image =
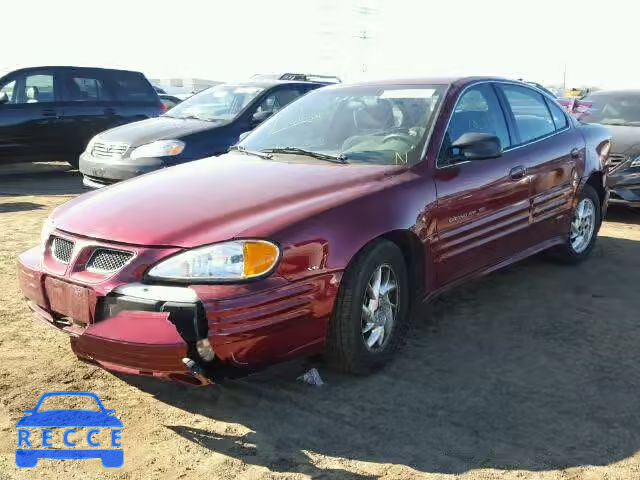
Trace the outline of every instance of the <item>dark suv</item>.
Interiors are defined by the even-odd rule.
[[[329,82],[288,80],[253,80],[231,84],[220,84],[205,90],[185,100],[160,117],[129,124],[100,133],[93,138],[80,158],[80,169],[85,187],[97,188],[166,167],[228,152],[229,147],[237,142],[241,134],[251,130],[287,104],[310,91],[328,84]]]
[[[0,163],[51,160],[65,160],[73,166],[78,166],[78,158],[90,139],[97,133],[115,126],[159,115],[164,109],[155,91],[144,75],[138,72],[95,68],[65,67],[36,67],[16,70],[0,78]]]

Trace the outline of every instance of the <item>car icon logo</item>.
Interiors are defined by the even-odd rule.
[[[71,459],[100,458],[104,467],[113,468],[122,467],[124,460],[124,453],[120,442],[122,423],[116,416],[113,409],[106,409],[96,393],[76,391],[58,391],[43,394],[33,409],[25,409],[26,414],[15,423],[18,428],[18,446],[15,452],[15,462],[18,467],[25,468],[35,467],[39,459]],[[46,398],[59,396],[80,397],[90,397],[95,401],[100,410],[70,409],[41,410],[41,405]],[[78,429],[88,428],[85,436],[79,437]],[[62,439],[63,446],[71,448],[60,448],[53,443]],[[64,432],[55,439],[53,429],[56,428],[56,433]],[[111,448],[106,448],[105,433],[109,434],[107,443]],[[83,448],[85,439],[88,448]]]

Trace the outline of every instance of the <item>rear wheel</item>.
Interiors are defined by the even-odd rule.
[[[409,302],[409,290],[407,270],[403,256],[399,248],[392,242],[385,240],[378,240],[358,254],[343,276],[329,331],[327,355],[331,365],[343,371],[354,373],[367,373],[377,369],[389,362],[402,339],[408,324]]]
[[[553,258],[565,263],[577,263],[583,260],[589,255],[595,244],[597,236],[601,223],[601,210],[600,201],[597,193],[591,186],[587,184],[583,188],[579,196],[578,201],[572,215],[569,234],[565,244],[554,248],[550,252]]]

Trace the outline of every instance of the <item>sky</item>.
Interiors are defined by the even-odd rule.
[[[237,81],[253,74],[292,71],[333,74],[347,81],[388,78],[464,75],[493,75],[530,80],[549,85],[562,85],[565,69],[567,86],[598,86],[602,88],[640,87],[640,63],[633,54],[638,43],[637,25],[640,9],[633,0],[570,1],[556,0],[436,0],[173,0],[163,1],[133,0],[85,1],[70,0],[34,0],[3,7],[0,34],[0,75],[27,65],[71,65],[123,68],[142,71],[150,78],[202,78],[219,81]]]

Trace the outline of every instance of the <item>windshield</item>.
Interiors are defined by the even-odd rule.
[[[278,149],[284,149],[291,153],[303,154],[300,150],[341,158],[350,163],[368,163],[382,165],[410,165],[419,161],[427,134],[434,119],[445,89],[444,85],[434,85],[412,86],[391,86],[326,87],[314,91],[287,106],[255,130],[241,143],[241,147],[253,152],[274,151],[278,156]]]
[[[579,119],[585,122],[613,125],[640,126],[640,93],[609,93],[603,92],[590,95],[583,99],[580,103],[591,103],[590,107]]]
[[[224,84],[212,87],[201,92],[185,100],[173,108],[165,115],[177,118],[197,118],[208,121],[221,120],[233,120],[258,94],[264,90],[262,87]]]

